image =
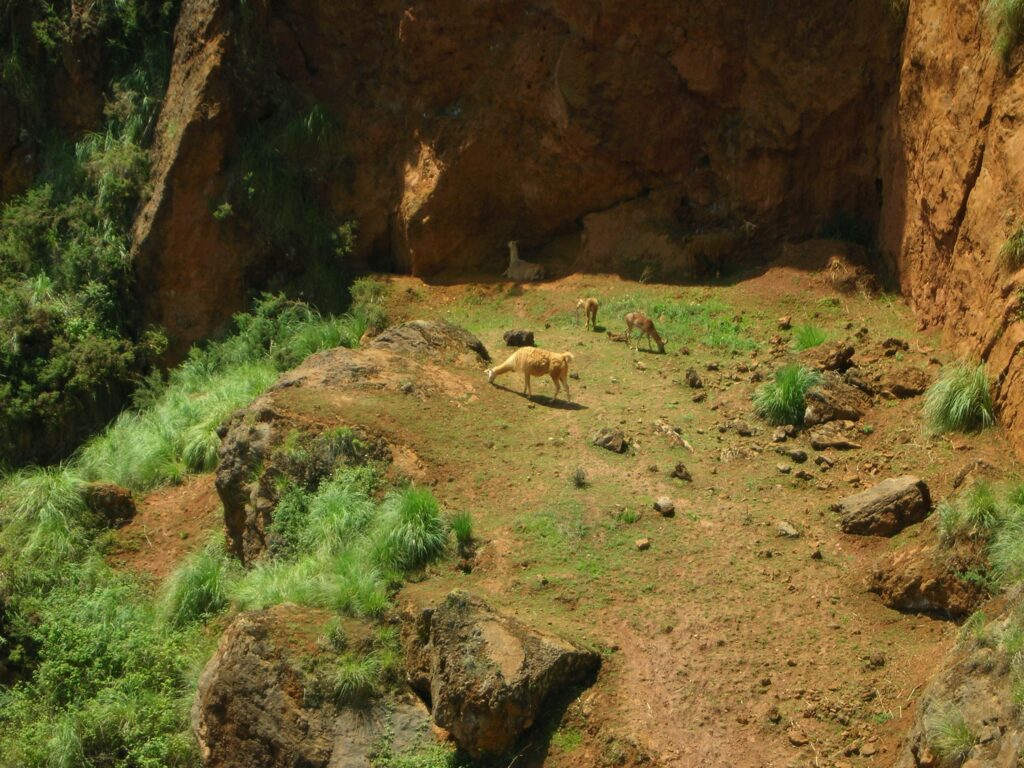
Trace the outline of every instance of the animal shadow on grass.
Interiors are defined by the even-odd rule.
[[[599,333],[605,333],[607,329],[604,325],[600,325],[594,324],[592,332]]]
[[[496,383],[492,385],[499,389],[515,394],[536,404],[555,409],[576,411],[587,410],[587,406],[575,402],[571,402],[561,399],[556,399],[551,396],[545,395],[534,395],[531,397],[525,393]]]

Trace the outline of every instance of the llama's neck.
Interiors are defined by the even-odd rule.
[[[510,262],[513,263],[519,261],[518,248],[517,244],[513,243],[509,243],[509,250]]]

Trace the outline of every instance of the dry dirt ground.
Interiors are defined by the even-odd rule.
[[[449,560],[398,594],[398,602],[430,602],[456,587],[470,590],[526,621],[602,649],[605,664],[595,685],[570,706],[545,751],[548,767],[633,764],[636,744],[659,766],[794,766],[891,765],[921,689],[959,629],[941,618],[904,615],[883,607],[863,585],[870,566],[891,545],[888,539],[842,535],[830,503],[889,476],[916,473],[928,482],[936,500],[948,494],[955,471],[979,457],[1009,472],[1012,460],[998,430],[950,439],[928,435],[921,417],[921,399],[881,400],[856,428],[860,450],[826,452],[835,465],[823,470],[803,434],[782,445],[806,450],[812,459],[799,467],[776,452],[772,429],[754,416],[751,400],[758,378],[797,356],[775,319],[790,314],[795,325],[813,321],[836,340],[850,338],[862,369],[874,373],[913,364],[934,375],[947,357],[936,338],[915,333],[913,319],[898,297],[838,294],[820,272],[778,266],[722,285],[698,287],[642,285],[612,277],[580,276],[522,287],[503,283],[432,286],[412,278],[391,279],[392,313],[407,318],[444,318],[477,334],[499,362],[508,352],[500,336],[511,327],[534,330],[539,347],[574,353],[573,405],[551,401],[552,383],[534,380],[532,402],[520,394],[522,379],[512,373],[490,386],[480,371],[456,417],[438,422],[417,400],[355,403],[346,418],[384,420],[417,454],[445,510],[471,512],[480,546],[469,574]],[[171,489],[147,500],[134,528],[146,527],[149,543],[134,535],[137,552],[124,554],[126,564],[161,575],[166,554],[146,556],[147,547],[179,546],[185,523],[167,521],[160,511],[180,497],[181,508],[208,517],[213,505],[195,501],[189,490]],[[624,332],[621,315],[630,309],[646,310],[666,330],[667,355],[637,351],[574,323],[575,298],[599,297],[598,327]],[[595,447],[590,438],[601,427],[623,429],[633,447],[623,456]],[[676,516],[664,519],[651,508],[659,495],[675,500]],[[891,336],[909,342],[909,349],[886,358],[881,342]],[[703,390],[690,389],[684,375],[692,366],[705,382]],[[678,461],[691,470],[692,483],[669,477]],[[779,537],[781,520],[800,530],[799,539]],[[741,437],[731,425],[737,419],[748,422],[755,434]],[[571,482],[578,467],[587,474],[585,488]],[[641,537],[651,540],[646,552],[634,545]],[[210,476],[192,482],[212,489]],[[676,427],[683,441],[664,431]]]

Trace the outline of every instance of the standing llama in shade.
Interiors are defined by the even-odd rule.
[[[510,260],[509,265],[503,276],[507,277],[512,280],[519,282],[539,280],[544,278],[544,270],[541,265],[526,261],[519,258],[518,251],[518,241],[513,240],[508,243]]]
[[[557,397],[562,385],[570,402],[571,394],[568,383],[569,365],[574,359],[571,353],[554,353],[539,348],[525,347],[516,351],[502,364],[486,371],[489,383],[493,383],[496,377],[505,373],[514,371],[522,373],[524,377],[524,392],[528,397],[532,397],[530,382],[531,377],[549,375],[556,386],[553,399]]]
[[[581,308],[585,309],[586,315],[586,328],[596,330],[596,321],[597,311],[599,307],[599,303],[596,298],[591,297],[587,298],[578,298],[576,306],[576,322],[578,326],[579,312]]]

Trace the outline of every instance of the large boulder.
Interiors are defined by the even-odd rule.
[[[545,701],[592,679],[600,664],[600,656],[563,639],[531,629],[514,618],[497,613],[479,598],[456,590],[432,610],[406,612],[403,634],[409,683],[432,704],[433,722],[449,731],[461,748],[474,757],[497,756],[511,748],[521,733],[533,725]]]
[[[830,371],[825,374],[819,384],[809,390],[805,395],[806,405],[803,423],[807,426],[815,426],[828,422],[838,420],[858,421],[871,406],[871,401],[861,390],[847,383],[837,374]]]
[[[503,339],[507,346],[514,347],[530,347],[535,346],[535,338],[533,331],[518,329],[506,331],[503,335]]]
[[[881,378],[880,385],[882,392],[891,397],[902,399],[910,398],[923,394],[931,384],[932,378],[925,370],[912,366],[906,366],[886,374]]]
[[[902,612],[936,614],[958,619],[967,616],[980,606],[989,596],[984,584],[978,580],[965,578],[965,574],[984,571],[985,565],[983,545],[975,540],[958,540],[948,547],[940,543],[934,523],[928,520],[914,530],[915,536],[897,548],[886,552],[873,567],[867,581],[868,590],[878,595],[886,606]]]
[[[917,477],[907,475],[886,480],[871,488],[843,499],[832,507],[841,515],[841,527],[844,532],[852,534],[890,536],[894,535],[907,526],[921,521],[927,516],[931,508],[931,499],[927,485]]]
[[[853,346],[845,342],[826,342],[826,343],[803,351],[799,356],[802,362],[820,371],[835,371],[842,373],[855,366],[853,358],[855,351]]]
[[[382,349],[405,355],[413,355],[423,359],[427,358],[447,362],[455,360],[472,363],[481,364],[489,362],[491,358],[487,350],[479,339],[461,327],[442,321],[429,321],[417,320],[391,326],[377,336],[367,345],[367,349]]]
[[[191,723],[205,767],[219,768],[371,768],[373,754],[387,741],[396,752],[414,746],[428,730],[429,716],[424,706],[409,696],[388,702],[372,700],[360,706],[341,706],[329,700],[313,705],[307,702],[307,683],[302,654],[311,644],[320,656],[331,652],[303,634],[307,627],[327,622],[328,615],[291,606],[279,606],[275,609],[239,614],[223,634],[218,648],[201,675],[191,713]]]

